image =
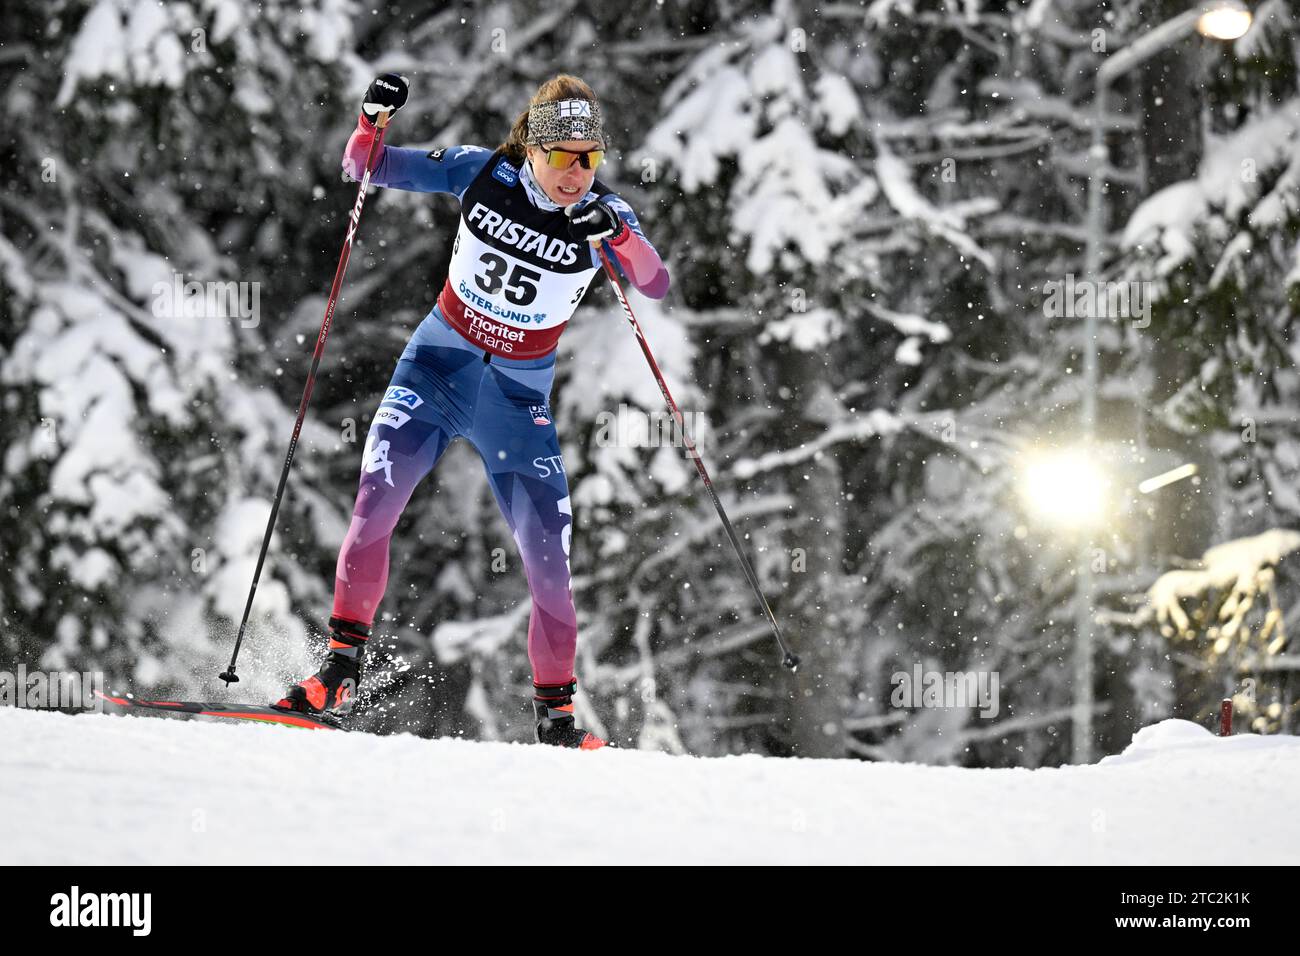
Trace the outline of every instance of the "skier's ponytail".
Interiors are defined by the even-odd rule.
[[[530,100],[529,107],[543,103],[569,99],[585,99],[597,103],[597,97],[589,85],[578,77],[567,74],[558,74],[542,84]],[[514,121],[507,139],[498,147],[513,164],[520,165],[525,161],[529,109],[525,108]]]

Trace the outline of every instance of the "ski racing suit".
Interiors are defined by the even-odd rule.
[[[383,187],[456,195],[462,209],[447,278],[436,303],[409,339],[370,424],[352,519],[337,560],[333,617],[363,625],[368,634],[387,584],[391,534],[416,485],[433,468],[454,437],[464,436],[481,455],[493,493],[520,551],[531,596],[528,651],[536,684],[562,684],[573,679],[577,625],[568,564],[572,515],[566,475],[550,404],[558,337],[602,265],[591,244],[571,239],[564,208],[550,200],[532,175],[527,160],[518,167],[502,152],[468,144],[427,151],[381,145],[369,182]],[[626,203],[596,178],[579,205],[598,198],[610,205],[626,225],[616,240],[602,243],[619,276],[650,298],[663,298],[669,283],[667,270]],[[376,129],[363,114],[347,145],[342,166],[355,180],[360,178]]]

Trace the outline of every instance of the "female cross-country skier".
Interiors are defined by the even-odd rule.
[[[334,709],[352,697],[361,676],[365,648],[387,581],[391,534],[417,483],[431,470],[454,437],[465,436],[483,457],[490,485],[521,552],[532,601],[528,632],[537,738],[542,743],[586,749],[604,746],[606,742],[574,725],[576,617],[570,586],[571,504],[550,402],[558,337],[602,265],[591,243],[600,242],[619,273],[650,298],[663,298],[670,283],[667,270],[627,204],[594,176],[607,147],[600,106],[588,84],[563,73],[541,85],[497,150],[463,144],[429,151],[381,146],[369,181],[379,186],[456,195],[462,211],[446,280],[436,303],[406,345],[370,426],[352,519],[338,558],[329,654],[319,672],[293,685],[275,706],[310,713]],[[360,180],[381,112],[396,113],[408,100],[408,82],[401,76],[386,73],[371,83],[342,161],[346,173]]]

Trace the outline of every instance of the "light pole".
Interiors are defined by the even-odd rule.
[[[1093,284],[1093,307],[1085,309],[1083,384],[1081,423],[1085,448],[1090,448],[1095,437],[1098,381],[1097,303],[1103,300],[1101,289],[1101,256],[1105,236],[1103,197],[1108,160],[1104,137],[1107,95],[1111,84],[1127,72],[1195,32],[1220,40],[1233,40],[1244,34],[1252,21],[1250,11],[1237,0],[1206,2],[1161,24],[1107,59],[1096,74],[1088,165],[1088,195],[1086,228],[1085,275]],[[1085,530],[1080,565],[1076,570],[1076,637],[1072,657],[1075,699],[1072,726],[1072,760],[1077,764],[1092,762],[1093,663],[1094,647],[1093,618],[1094,585],[1092,565],[1093,538],[1090,530]]]

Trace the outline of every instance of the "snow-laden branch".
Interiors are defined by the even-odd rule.
[[[1219,611],[1218,620],[1226,622],[1221,630],[1228,636],[1238,628],[1257,591],[1266,583],[1263,579],[1284,557],[1300,548],[1300,532],[1286,529],[1271,529],[1259,535],[1233,540],[1205,551],[1199,569],[1170,571],[1160,576],[1148,591],[1148,600],[1161,625],[1172,624],[1179,634],[1187,634],[1192,622],[1180,603],[1183,598],[1199,599],[1212,591],[1228,591],[1228,596]]]
[[[731,474],[738,479],[748,479],[759,473],[793,465],[811,458],[824,449],[844,441],[857,441],[885,434],[894,434],[904,429],[905,423],[900,419],[882,410],[878,409],[850,420],[838,422],[829,428],[820,436],[795,448],[769,453],[754,459],[740,459],[731,467]]]

